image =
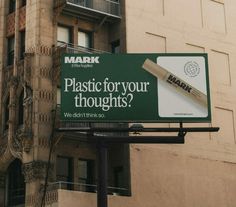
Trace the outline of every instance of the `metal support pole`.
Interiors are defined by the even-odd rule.
[[[98,173],[97,202],[97,207],[108,207],[107,190],[107,181],[108,175],[107,171],[108,167],[107,150],[107,143],[144,143],[172,144],[184,144],[186,132],[217,132],[219,129],[219,127],[196,127],[184,128],[182,122],[180,122],[180,128],[138,128],[140,129],[134,128],[93,128],[89,127],[81,128],[60,128],[56,130],[59,132],[73,131],[78,132],[88,132],[88,142],[97,142],[97,151],[98,165],[97,169]],[[149,132],[178,132],[178,136],[110,136],[112,137],[106,136],[102,136],[94,135],[95,132],[144,132],[148,133]]]
[[[107,144],[101,141],[99,142],[98,143],[98,147],[97,151],[98,155],[98,181],[97,198],[97,207],[106,207],[108,206],[107,195],[107,160]]]
[[[178,136],[180,137],[184,137],[186,133],[186,132],[183,131],[183,123],[181,122],[180,121],[179,126],[180,126]]]

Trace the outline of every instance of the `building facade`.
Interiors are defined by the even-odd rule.
[[[46,206],[74,206],[89,207],[96,206],[97,165],[96,152],[96,144],[88,143],[89,134],[70,132],[64,133],[54,131],[58,126],[73,127],[126,127],[124,123],[111,124],[81,123],[63,123],[59,121],[60,101],[60,58],[63,53],[189,53],[207,53],[209,60],[212,118],[212,124],[184,124],[184,126],[220,126],[219,133],[187,133],[184,145],[151,145],[135,144],[129,145],[121,144],[108,146],[108,180],[109,206],[114,207],[122,206],[131,207],[207,206],[235,206],[236,177],[235,114],[236,106],[235,83],[236,72],[234,68],[236,64],[236,2],[232,0],[151,0],[147,1],[117,0],[0,0],[0,115],[0,206],[40,206],[44,196],[45,179],[49,180],[44,202]],[[176,124],[142,124],[149,127],[172,127]],[[50,151],[52,152],[50,165],[48,161]]]

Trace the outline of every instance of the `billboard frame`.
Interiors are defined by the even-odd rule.
[[[208,59],[208,55],[205,53],[157,53],[153,54],[118,54],[118,56],[123,57],[129,55],[139,56],[146,55],[147,57],[152,56],[165,57],[181,57],[185,56],[190,57],[203,57],[205,62],[205,76],[206,80],[207,100],[207,113],[208,113],[206,117],[161,117],[157,114],[158,118],[154,119],[152,118],[148,119],[144,119],[140,118],[140,119],[131,118],[127,119],[113,118],[107,118],[103,120],[96,118],[84,118],[86,119],[78,118],[79,119],[73,118],[65,118],[64,102],[65,98],[63,98],[64,96],[64,92],[62,92],[61,99],[63,110],[61,110],[61,113],[62,121],[68,122],[83,122],[104,123],[108,122],[115,123],[119,122],[130,123],[140,123],[138,122],[147,123],[177,123],[181,122],[196,123],[210,123],[211,121],[211,110],[210,89],[209,76]],[[63,78],[65,78],[65,70],[68,70],[68,65],[66,69],[65,67],[64,69],[64,58],[69,56],[70,57],[81,56],[79,57],[90,56],[94,56],[94,53],[93,55],[83,54],[63,54],[62,57],[61,61],[62,67],[62,71],[61,82],[62,90],[65,90],[64,81],[63,83]],[[102,57],[107,56],[111,57],[114,57],[114,54],[103,54],[97,56]],[[71,112],[71,116],[77,115],[75,111],[73,115]],[[158,96],[156,93],[157,99],[158,101]],[[153,77],[151,78],[155,79],[157,78]],[[84,113],[84,116],[86,116],[86,113]],[[148,73],[147,71],[144,72]],[[158,110],[157,113],[159,113]],[[157,108],[159,107],[158,105]]]

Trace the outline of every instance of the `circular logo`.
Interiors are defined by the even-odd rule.
[[[194,61],[190,61],[186,63],[184,67],[184,71],[187,76],[192,77],[196,77],[200,72],[200,68],[198,64],[199,63],[197,63]]]

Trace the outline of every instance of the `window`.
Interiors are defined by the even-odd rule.
[[[92,5],[93,1],[89,0],[91,1],[85,0],[74,0],[75,4],[77,4],[84,7],[88,7],[92,8]]]
[[[124,182],[123,173],[123,167],[121,166],[117,166],[119,167],[115,167],[114,170],[114,183],[115,187],[119,187],[123,186],[123,180]]]
[[[75,3],[82,6],[85,6],[86,0],[75,0]]]
[[[22,0],[21,5],[22,7],[26,6],[27,0]]]
[[[59,45],[61,45],[63,43],[71,43],[71,29],[68,27],[62,26],[58,26],[57,29],[57,40]]]
[[[23,32],[20,32],[20,59],[23,59],[24,58],[25,48],[25,31],[21,31]]]
[[[120,53],[120,41],[118,40],[111,43],[112,54],[113,53]]]
[[[9,95],[4,105],[4,130],[7,130],[9,128],[8,124],[9,118]]]
[[[57,158],[56,169],[56,173],[57,181],[61,181],[63,185],[62,186],[67,189],[71,189],[73,188],[72,184],[73,180],[73,167],[72,163],[73,159],[70,157],[64,157],[58,156]]]
[[[108,148],[108,175],[109,173],[108,185],[112,187],[108,189],[108,193],[111,194],[117,194],[123,196],[129,196],[131,195],[130,174],[129,151],[129,145],[123,144],[118,144],[114,145],[110,145]],[[119,159],[116,158],[119,157]]]
[[[119,189],[122,188],[124,185],[124,176],[123,167],[121,166],[117,166],[119,167],[114,167],[113,171],[114,175],[114,184],[115,190],[114,188],[115,193],[122,194],[122,191]]]
[[[110,13],[118,16],[120,15],[120,13],[119,0],[110,0]]]
[[[10,0],[9,3],[9,13],[11,13],[15,12],[16,8],[16,0]]]
[[[78,166],[79,178],[78,182],[84,185],[81,186],[84,191],[89,192],[94,192],[95,190],[94,186],[93,186],[95,183],[95,175],[94,177],[95,169],[95,161],[93,160],[83,159],[79,159],[78,162]]]
[[[14,61],[14,46],[15,40],[14,35],[13,37],[9,37],[7,41],[8,46],[7,50],[8,54],[7,59],[7,65],[13,65]]]
[[[91,48],[92,46],[92,36],[91,32],[79,31],[78,32],[78,46],[86,48]]]
[[[18,117],[18,126],[19,126],[23,125],[24,119],[24,109],[23,102],[24,96],[24,92],[22,89],[22,91],[19,98],[19,102]]]
[[[25,186],[24,177],[22,173],[21,163],[20,160],[16,159],[9,165],[7,172],[7,202],[6,206],[25,206],[23,205],[25,202]]]

